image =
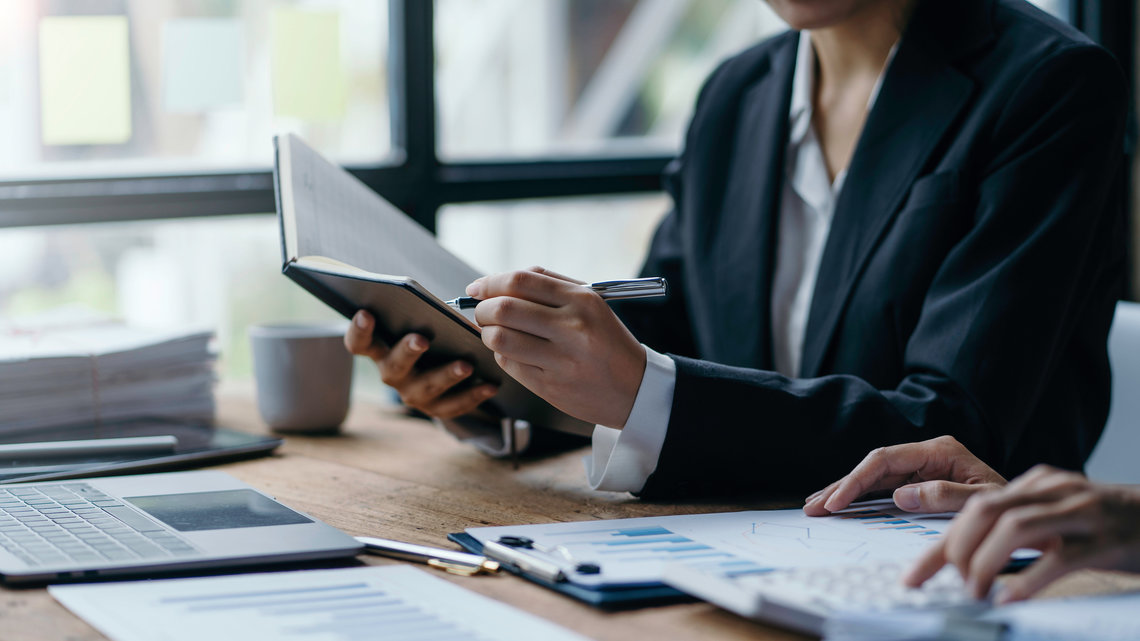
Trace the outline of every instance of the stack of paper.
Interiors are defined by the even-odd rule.
[[[110,322],[97,322],[78,325],[0,326],[0,433],[10,433],[62,426],[105,423],[138,418],[163,418],[206,421],[213,416],[214,355],[210,347],[212,332],[147,330]]]

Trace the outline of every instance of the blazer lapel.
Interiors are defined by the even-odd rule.
[[[738,127],[734,133],[735,143],[732,153],[731,171],[720,213],[721,223],[710,252],[715,266],[716,300],[729,302],[718,308],[717,330],[710,334],[716,342],[712,359],[726,364],[768,369],[772,367],[772,341],[770,323],[770,305],[775,236],[784,175],[788,115],[797,39],[790,38],[787,45],[772,53],[771,72],[743,93]]]
[[[972,94],[975,83],[949,65],[946,51],[929,45],[938,41],[926,37],[925,24],[915,24],[921,17],[916,15],[891,64],[857,145],[837,204],[818,275],[806,330],[801,376],[814,377],[818,375],[844,310],[863,269],[878,243],[896,216],[911,185],[926,165],[929,157]]]

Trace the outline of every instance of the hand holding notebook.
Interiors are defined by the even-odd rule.
[[[593,426],[560,412],[507,375],[495,361],[493,353],[481,342],[479,326],[446,304],[438,295],[462,292],[479,274],[437,243],[432,235],[345,171],[327,161],[292,134],[276,138],[277,158],[275,173],[279,221],[281,225],[284,273],[338,312],[350,318],[363,308],[375,321],[371,331],[384,346],[398,346],[402,338],[414,333],[428,340],[430,346],[416,361],[424,369],[464,362],[470,367],[469,380],[496,386],[497,394],[480,407],[489,417],[520,419],[535,427],[588,435]]]

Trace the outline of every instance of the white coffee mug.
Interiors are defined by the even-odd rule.
[[[267,324],[252,326],[249,330],[259,411],[264,421],[274,430],[293,433],[335,433],[343,422],[349,409],[353,360],[342,341],[347,324]]]

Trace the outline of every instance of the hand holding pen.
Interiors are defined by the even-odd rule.
[[[653,298],[664,297],[667,293],[667,283],[665,279],[660,277],[603,281],[582,285],[599,295],[603,299],[608,301]],[[445,302],[451,307],[458,310],[474,309],[482,300],[470,296],[456,298]]]
[[[475,321],[482,329],[482,340],[495,354],[497,363],[512,377],[559,409],[582,420],[619,429],[624,427],[637,395],[646,366],[646,352],[597,292],[581,282],[541,268],[484,276],[467,287],[466,295],[482,301],[475,310]]]
[[[627,382],[597,399],[607,411],[587,414],[620,428],[629,408],[622,409],[618,396],[636,394],[645,365],[644,351],[604,302],[608,299],[664,295],[664,279],[639,279],[632,281],[610,281],[588,285],[538,268],[531,270],[489,276],[472,283],[467,292],[472,299],[497,297],[478,306],[475,321],[485,326],[482,339],[492,350],[503,349],[496,358],[523,377],[518,380],[535,391],[561,388],[560,399],[587,369],[561,359],[578,351],[583,357],[594,349],[573,343],[589,337],[608,337],[608,352],[593,365],[613,365],[608,373],[620,372]],[[484,383],[457,390],[455,386],[473,375],[471,364],[458,360],[427,369],[416,365],[429,346],[429,339],[417,333],[408,334],[390,346],[373,341],[374,319],[366,311],[357,312],[344,339],[349,352],[371,358],[377,365],[383,382],[397,391],[405,404],[435,418],[448,419],[469,414],[498,391],[493,384]],[[527,348],[534,345],[533,362],[517,352]],[[561,379],[553,373],[559,370],[572,375]],[[582,393],[591,394],[592,384]],[[522,321],[526,326],[511,325]]]

